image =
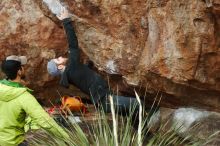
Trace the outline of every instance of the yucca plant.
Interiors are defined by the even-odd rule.
[[[194,140],[192,135],[187,136],[183,138],[178,135],[178,131],[181,130],[181,126],[177,127],[176,125],[168,130],[164,131],[164,128],[168,122],[161,125],[156,132],[150,134],[150,127],[146,126],[151,118],[141,112],[146,108],[142,107],[138,94],[136,94],[138,101],[139,111],[139,115],[135,118],[138,118],[139,123],[137,123],[139,128],[133,128],[137,126],[134,122],[134,112],[135,107],[131,107],[129,114],[126,116],[120,116],[117,112],[114,107],[110,95],[111,110],[111,114],[106,114],[102,108],[97,108],[97,114],[95,114],[94,118],[97,119],[90,123],[87,123],[84,117],[81,118],[82,122],[80,123],[74,122],[70,122],[68,118],[66,118],[61,115],[60,116],[64,122],[67,127],[62,127],[66,130],[70,137],[70,141],[65,141],[54,136],[49,133],[45,130],[31,132],[27,138],[30,146],[184,146],[201,146],[209,143],[216,134],[211,135],[206,141],[198,140]],[[153,111],[154,108],[150,108],[154,115],[156,111]],[[74,114],[70,112],[70,116],[74,117]],[[152,107],[159,106],[153,103]]]

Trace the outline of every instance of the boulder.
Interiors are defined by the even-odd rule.
[[[206,146],[216,146],[220,145],[220,140],[219,142],[220,134],[220,114],[215,112],[211,112],[200,109],[190,108],[184,108],[174,109],[164,108],[160,108],[160,110],[152,116],[148,126],[153,133],[158,132],[158,130],[162,133],[169,131],[172,129],[174,129],[180,137],[186,138],[190,138],[192,141],[197,140],[204,141],[207,143]]]
[[[30,82],[30,86],[39,92],[55,84],[57,80],[48,76],[46,69],[46,63],[48,59],[61,55],[66,54],[67,43],[62,26],[53,13],[59,13],[61,5],[65,6],[70,10],[79,41],[79,44],[82,51],[82,61],[91,60],[95,63],[96,70],[106,76],[110,76],[110,82],[113,87],[118,83],[118,89],[121,93],[134,94],[133,88],[141,89],[139,93],[142,97],[147,90],[152,100],[155,94],[159,92],[162,96],[161,105],[170,107],[189,106],[193,106],[203,108],[210,110],[220,111],[220,73],[220,20],[220,9],[218,0],[197,0],[193,1],[185,0],[163,0],[157,1],[149,0],[145,1],[137,0],[118,0],[110,1],[88,0],[62,0],[62,4],[58,0],[51,6],[51,0],[24,0],[20,1],[6,0],[1,0],[0,3],[0,39],[0,60],[11,54],[18,54],[27,55],[29,60],[29,64],[27,68],[27,78]],[[49,95],[50,89],[48,94],[41,95]]]

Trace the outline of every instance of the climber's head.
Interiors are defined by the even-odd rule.
[[[47,64],[47,69],[49,74],[53,76],[57,76],[62,74],[62,73],[65,69],[67,62],[68,59],[61,56],[60,57],[53,59],[50,60]]]

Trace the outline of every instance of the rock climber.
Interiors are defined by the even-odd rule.
[[[69,46],[69,58],[60,57],[52,59],[48,62],[47,67],[48,73],[53,76],[61,76],[60,83],[61,86],[67,87],[71,84],[75,85],[77,87],[83,92],[89,95],[90,95],[92,102],[96,105],[101,105],[103,108],[105,112],[110,112],[109,94],[110,95],[112,95],[114,104],[118,112],[128,112],[130,108],[133,108],[137,103],[137,102],[136,98],[128,97],[113,95],[109,87],[107,82],[98,74],[87,66],[87,65],[80,63],[80,50],[78,44],[78,40],[71,22],[72,22],[69,13],[67,12],[69,11],[64,8],[60,14],[61,15],[57,15],[58,19],[62,21],[66,34]]]

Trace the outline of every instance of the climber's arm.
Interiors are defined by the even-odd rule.
[[[70,56],[70,63],[78,63],[79,61],[80,52],[79,49],[77,37],[75,33],[74,29],[71,22],[72,22],[68,12],[65,8],[61,11],[61,14],[57,16],[61,21],[62,19],[63,24],[66,34],[69,46]]]

